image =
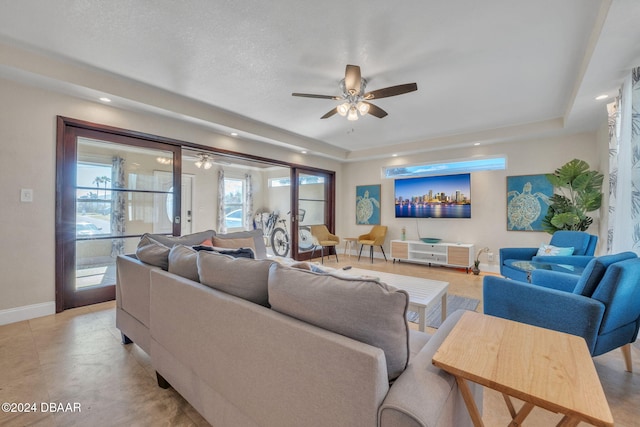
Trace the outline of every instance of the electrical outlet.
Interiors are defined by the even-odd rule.
[[[31,189],[21,189],[20,198],[21,202],[33,202],[33,190]]]
[[[488,262],[493,262],[494,260],[494,253],[490,252],[488,253],[487,254],[487,258]]]

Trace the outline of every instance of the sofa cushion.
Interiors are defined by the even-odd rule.
[[[264,239],[263,231],[260,229],[257,229],[249,231],[236,232],[224,234],[217,234],[216,237],[220,239],[237,239],[251,237],[254,241],[253,246],[249,246],[254,249],[255,253],[255,257],[258,259],[263,259],[267,257],[265,244]]]
[[[265,260],[257,260],[242,258],[233,258],[232,256],[219,254],[215,252],[199,251],[197,258],[198,273],[202,284],[224,292],[256,303],[268,307],[268,278],[271,261]]]
[[[198,251],[190,247],[182,245],[174,245],[169,252],[168,261],[168,271],[171,273],[176,274],[194,281],[199,281],[199,278],[197,264],[197,257]]]
[[[159,267],[165,270],[168,270],[168,258],[171,248],[157,241],[148,234],[144,234],[139,241],[136,251],[136,257],[141,261],[147,264]]]
[[[604,275],[608,267],[612,264],[629,259],[635,258],[638,256],[633,252],[628,251],[616,254],[605,255],[592,259],[585,268],[573,291],[574,294],[582,295],[587,297],[591,297]]]
[[[382,349],[386,356],[388,379],[391,381],[398,377],[406,368],[409,358],[409,335],[406,315],[409,299],[407,293],[379,281],[353,277],[349,278],[328,274],[320,274],[309,271],[272,264],[269,273],[269,302],[274,310],[317,326]]]

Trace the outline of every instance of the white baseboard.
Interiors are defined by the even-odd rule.
[[[0,310],[0,325],[3,325],[17,322],[45,316],[55,314],[55,301],[48,302],[13,308],[2,310]]]

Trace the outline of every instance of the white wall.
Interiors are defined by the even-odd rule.
[[[563,137],[514,142],[509,144],[499,144],[431,152],[413,156],[347,164],[344,168],[344,177],[340,184],[343,189],[343,195],[339,202],[339,226],[337,232],[342,237],[356,237],[369,231],[371,226],[355,225],[355,189],[357,185],[381,184],[381,223],[389,227],[385,250],[389,256],[390,240],[400,238],[402,226],[407,228],[407,240],[418,239],[415,219],[395,219],[393,179],[382,179],[381,170],[382,166],[436,162],[467,158],[482,155],[505,155],[507,159],[507,169],[503,171],[493,171],[475,172],[471,174],[472,219],[420,219],[418,223],[421,237],[435,237],[447,242],[474,243],[477,249],[487,245],[495,255],[492,269],[496,271],[499,247],[536,247],[549,241],[550,235],[543,232],[506,231],[506,176],[550,173],[568,161],[577,158],[587,161],[593,169],[600,166],[601,143],[593,132]],[[589,231],[594,234],[598,234],[598,227],[595,223]],[[482,254],[481,263],[487,264],[487,257]]]
[[[209,146],[331,170],[342,168],[339,163],[326,158],[304,155],[273,146],[212,133],[206,128],[158,116],[129,111],[25,85],[0,78],[0,91],[3,101],[0,105],[0,198],[2,205],[0,220],[3,243],[0,255],[0,324],[22,319],[24,313],[48,314],[54,306],[55,294],[55,178],[56,116],[59,115],[92,122],[191,142]],[[20,188],[34,189],[33,203],[20,203]],[[209,209],[204,190],[197,198],[198,208]],[[197,228],[210,228],[215,222],[204,221],[197,224]]]

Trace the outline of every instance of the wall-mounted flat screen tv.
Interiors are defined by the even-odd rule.
[[[471,184],[470,173],[462,174],[396,179],[394,184],[395,212],[396,218],[471,218]]]

